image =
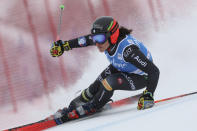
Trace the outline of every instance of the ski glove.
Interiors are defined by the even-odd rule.
[[[139,98],[138,105],[137,109],[140,110],[141,110],[153,107],[154,105],[154,99],[152,93],[147,91],[146,89],[143,93],[143,95]]]
[[[53,41],[52,46],[50,50],[50,54],[54,57],[58,57],[60,56],[65,52],[63,51],[67,51],[71,50],[70,46],[68,42],[69,41],[65,41],[59,40],[54,42]]]

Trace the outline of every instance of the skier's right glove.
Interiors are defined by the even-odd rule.
[[[63,51],[67,51],[71,50],[71,48],[68,42],[69,41],[65,41],[59,40],[54,42],[53,41],[52,46],[50,50],[50,54],[54,57],[58,57],[60,56],[65,52]]]
[[[147,91],[148,90],[145,90],[142,95],[139,99],[137,109],[140,110],[141,110],[153,107],[154,105],[154,99],[152,93]]]

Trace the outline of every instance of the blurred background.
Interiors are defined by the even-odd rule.
[[[36,100],[43,98],[46,100],[40,104],[48,109],[52,109],[51,94],[57,90],[68,92],[73,89],[73,85],[78,82],[93,60],[95,61],[95,51],[97,54],[97,49],[94,47],[90,47],[79,49],[74,49],[70,52],[66,52],[63,56],[56,58],[51,57],[49,51],[52,42],[56,40],[60,14],[60,9],[59,7],[62,3],[65,7],[63,12],[60,39],[67,40],[75,38],[84,35],[89,34],[90,32],[92,22],[99,16],[109,15],[114,17],[118,21],[120,25],[133,29],[133,33],[138,39],[142,41],[148,46],[154,43],[157,48],[161,47],[161,43],[151,42],[154,38],[152,34],[157,34],[162,32],[167,23],[176,21],[178,17],[180,22],[182,18],[186,19],[193,14],[193,10],[196,8],[196,4],[195,0],[172,0],[164,0],[166,1],[158,0],[94,0],[12,0],[12,2],[5,0],[0,0],[0,113],[10,113],[14,114],[19,113],[24,109],[24,105],[21,106],[21,103],[28,103],[34,105]],[[83,85],[83,89],[89,85]],[[5,119],[7,119],[7,116],[2,115]],[[8,127],[8,125],[1,127],[3,128]],[[160,52],[154,51],[156,52],[153,56]],[[87,79],[83,81],[86,83]],[[63,93],[62,96],[67,94]]]

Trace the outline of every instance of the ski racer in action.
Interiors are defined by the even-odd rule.
[[[60,40],[53,42],[50,52],[53,57],[58,57],[62,55],[64,51],[68,51],[74,48],[86,47],[87,46],[96,45],[96,46],[100,52],[104,52],[110,64],[98,77],[88,88],[84,89],[80,95],[70,102],[69,107],[59,111],[55,115],[54,113],[54,118],[62,118],[58,120],[59,123],[63,123],[68,120],[75,119],[85,116],[88,114],[92,114],[96,112],[101,111],[103,106],[110,101],[113,94],[115,90],[124,90],[135,91],[140,89],[145,88],[138,102],[137,109],[140,110],[150,108],[154,106],[154,100],[153,96],[156,89],[159,78],[160,72],[158,68],[153,62],[151,54],[144,45],[143,43],[134,38],[131,34],[132,30],[130,30],[124,27],[120,27],[117,21],[113,18],[109,16],[103,16],[96,19],[92,25],[91,34],[86,35],[81,37],[65,41]]]

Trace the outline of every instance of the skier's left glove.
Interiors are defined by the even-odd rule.
[[[69,41],[65,41],[59,40],[54,42],[53,41],[52,46],[50,50],[50,54],[54,57],[57,57],[62,55],[64,52],[65,51],[71,50],[70,46],[68,42]]]
[[[138,105],[137,109],[140,110],[141,110],[153,107],[154,105],[154,99],[152,93],[147,91],[146,89],[143,93],[143,95],[139,98]]]

